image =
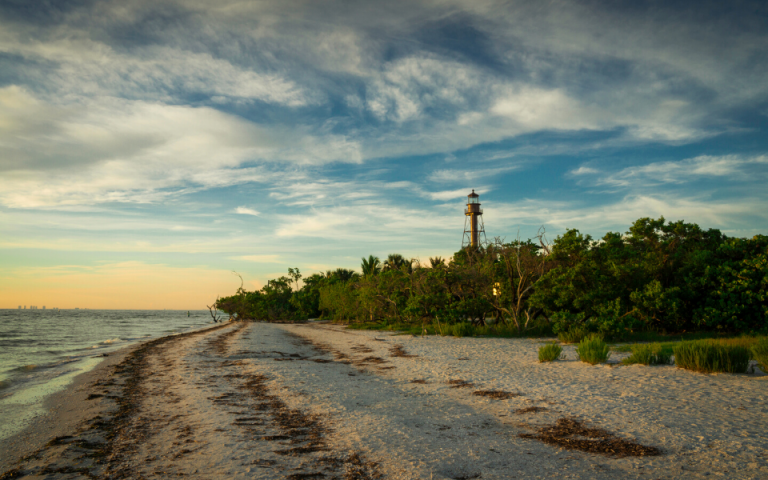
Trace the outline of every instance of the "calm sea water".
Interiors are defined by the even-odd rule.
[[[196,329],[212,323],[209,311],[83,310],[0,310],[0,439],[9,436],[25,427],[33,417],[43,412],[42,403],[48,395],[66,387],[76,375],[93,368],[103,359],[103,354],[150,338]]]

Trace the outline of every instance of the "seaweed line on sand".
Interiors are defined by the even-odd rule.
[[[498,390],[477,390],[473,392],[473,395],[486,397],[499,400],[504,400],[522,395],[523,394],[509,392]]]
[[[56,437],[38,451],[21,460],[19,466],[0,475],[0,479],[22,478],[29,475],[76,474],[86,478],[131,478],[131,470],[120,463],[135,448],[146,433],[144,428],[128,429],[129,424],[135,415],[144,390],[142,383],[145,377],[144,373],[148,365],[148,357],[169,343],[204,334],[231,326],[231,324],[224,324],[207,329],[163,337],[145,342],[129,353],[123,361],[115,366],[109,380],[105,382],[97,381],[93,386],[116,394],[104,395],[104,400],[114,401],[114,407],[104,416],[98,415],[86,422],[84,426],[72,435]],[[47,464],[30,465],[35,459]],[[48,464],[47,453],[52,455]],[[81,465],[75,469],[72,464]]]
[[[647,446],[631,441],[620,438],[605,430],[597,428],[584,426],[579,420],[572,418],[560,418],[554,425],[546,426],[539,428],[536,434],[519,434],[519,438],[533,439],[570,450],[576,450],[591,453],[617,457],[627,457],[656,456],[662,453],[657,447]]]

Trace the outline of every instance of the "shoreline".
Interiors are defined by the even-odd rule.
[[[148,342],[171,337],[184,336],[215,328],[221,328],[220,324],[215,324],[180,333],[173,333],[158,337],[146,339],[110,352],[93,368],[78,374],[62,389],[47,396],[42,404],[43,413],[34,417],[28,424],[15,434],[0,440],[0,475],[14,468],[20,459],[29,456],[42,449],[54,438],[71,434],[88,418],[97,415],[104,410],[104,406],[87,398],[94,393],[95,384],[109,376],[114,368],[125,360],[128,355]]]
[[[20,432],[36,417],[45,413],[44,402],[51,395],[68,387],[78,375],[91,370],[104,360],[103,354],[109,354],[155,338],[207,328],[214,325],[210,317],[198,312],[189,315],[185,312],[147,311],[118,311],[94,310],[73,312],[48,310],[32,311],[30,315],[12,310],[3,311],[5,323],[0,329],[1,344],[0,354],[0,441]]]
[[[10,470],[22,458],[32,454],[42,448],[51,440],[56,437],[70,434],[88,415],[92,415],[101,410],[97,404],[87,402],[87,397],[91,393],[93,384],[100,379],[109,374],[109,370],[124,360],[129,353],[141,344],[124,347],[111,353],[92,369],[81,373],[74,377],[72,382],[63,389],[48,396],[43,403],[44,413],[33,418],[31,422],[20,431],[0,441],[0,451],[3,455],[0,459],[0,473]]]

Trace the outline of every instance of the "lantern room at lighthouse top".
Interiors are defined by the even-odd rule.
[[[468,215],[482,215],[482,211],[480,208],[479,195],[474,192],[474,189],[471,194],[468,195],[467,208],[464,212]]]

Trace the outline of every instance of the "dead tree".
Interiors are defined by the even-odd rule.
[[[217,296],[217,298],[215,302],[211,305],[207,305],[207,307],[212,317],[214,322],[217,323],[221,320],[218,316],[217,305],[219,300],[219,296]]]

